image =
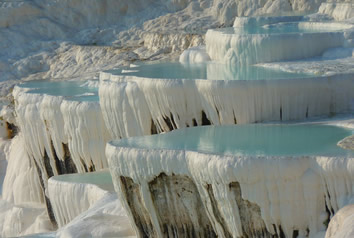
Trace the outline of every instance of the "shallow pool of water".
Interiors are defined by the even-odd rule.
[[[76,174],[69,174],[61,175],[53,177],[55,180],[64,182],[81,183],[88,184],[92,184],[96,185],[105,189],[113,189],[112,177],[109,171],[101,171],[97,172],[84,173]]]
[[[167,133],[157,135],[124,139],[112,143],[115,145],[123,147],[134,147],[148,149],[170,149],[196,151],[215,154],[241,155],[252,156],[295,156],[308,155],[341,156],[354,155],[353,151],[345,150],[337,146],[338,141],[352,134],[351,130],[333,126],[312,124],[308,125],[289,125],[253,124],[248,125],[216,126],[206,126],[182,129]]]
[[[32,89],[28,92],[32,93],[45,94],[55,96],[62,96],[69,100],[84,101],[98,101],[98,88],[89,86],[86,82],[80,81],[61,81],[39,80],[34,81],[30,81],[20,84],[19,86],[24,88],[28,88]]]
[[[329,28],[323,27],[323,24],[317,24],[318,26],[316,27],[316,22],[312,28],[310,23],[288,22],[281,22],[281,23],[262,25],[255,25],[247,27],[232,27],[217,29],[217,31],[227,34],[287,34],[312,33],[329,32],[333,32],[338,31],[341,29],[330,28],[334,24],[328,24]]]

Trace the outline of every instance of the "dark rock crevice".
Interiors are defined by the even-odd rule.
[[[151,127],[150,132],[151,130],[151,135],[158,134],[157,128],[153,120],[151,118]]]
[[[167,176],[166,174],[162,173],[149,183],[149,187],[152,199],[162,232],[164,237],[211,237],[217,237],[217,236],[208,217],[197,188],[193,181],[189,177],[180,175]]]
[[[283,118],[283,116],[282,107],[280,107],[280,111],[279,114],[280,112],[280,117],[279,118],[281,122]]]
[[[211,121],[209,120],[205,112],[204,111],[200,112],[202,113],[202,125],[211,125]]]
[[[243,237],[246,238],[252,237],[253,238],[270,238],[279,237],[279,236],[269,233],[261,216],[261,212],[260,207],[256,204],[243,199],[242,196],[241,188],[238,182],[233,182],[229,184],[230,192],[231,192],[235,202],[236,202],[239,209],[239,214],[241,222]]]
[[[177,126],[175,122],[174,116],[173,116],[171,112],[169,118],[168,116],[164,116],[163,118],[170,132],[171,131],[175,129],[177,129]]]
[[[54,176],[53,170],[50,163],[50,159],[48,155],[46,150],[44,150],[44,153],[43,160],[45,168],[48,178],[49,178],[53,176]]]
[[[131,178],[122,176],[121,175],[120,180],[121,186],[124,198],[127,202],[133,217],[134,222],[138,229],[138,233],[137,236],[145,238],[152,237],[156,237],[156,233],[153,227],[152,222],[150,216],[148,212],[144,206],[140,191],[140,186],[134,182]]]
[[[80,160],[80,161],[82,165],[84,168],[85,172],[89,172],[89,171],[85,162],[81,157]]]
[[[193,123],[193,127],[198,126],[198,124],[195,118],[194,117],[192,121]]]
[[[70,152],[67,144],[62,144],[64,153],[64,157],[63,160],[59,159],[55,150],[54,145],[52,140],[51,139],[51,144],[52,154],[55,161],[56,168],[58,172],[59,175],[64,174],[77,173],[77,170],[75,165],[70,155]]]
[[[224,236],[227,238],[232,238],[232,236],[226,224],[226,223],[219,210],[217,202],[213,193],[212,185],[210,184],[209,183],[206,187],[211,202],[213,213],[217,221],[221,226],[222,227],[224,232]]]
[[[6,123],[6,127],[9,140],[10,139],[14,138],[18,133],[18,127],[14,124],[7,122]]]
[[[62,146],[63,146],[64,154],[64,161],[65,165],[64,165],[66,169],[66,173],[76,173],[78,172],[75,164],[71,156],[68,145],[63,143]]]
[[[42,172],[36,161],[33,158],[32,161],[34,163],[36,170],[37,171],[40,183],[43,196],[45,200],[46,208],[49,218],[54,229],[57,229],[58,227],[57,221],[56,221],[52,207],[50,200],[45,194],[46,185],[45,184],[42,176]]]
[[[327,219],[322,223],[326,226],[327,229],[330,221],[331,213],[331,212],[329,208],[328,207],[326,200],[326,198],[324,198],[325,202],[325,207],[327,215]]]

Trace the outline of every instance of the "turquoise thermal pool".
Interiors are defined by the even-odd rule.
[[[55,181],[74,183],[91,184],[96,185],[101,188],[107,190],[113,190],[113,186],[112,179],[111,175],[109,171],[100,171],[98,172],[81,173],[77,174],[67,174],[63,175],[55,176],[51,179],[57,180]]]
[[[78,101],[98,101],[98,90],[96,87],[92,87],[87,83],[80,81],[61,81],[39,80],[34,81],[29,81],[19,85],[19,87],[31,89],[27,92],[37,94],[45,94],[53,96],[62,96],[66,99]]]
[[[283,79],[302,78],[311,77],[311,74],[301,73],[292,73],[278,70],[270,69],[258,66],[246,65],[241,67],[230,65],[212,62],[201,63],[185,64],[177,62],[157,62],[159,63],[142,64],[129,68],[105,71],[114,75],[126,76],[157,79],[197,79],[220,80],[260,80]]]
[[[159,149],[196,151],[204,153],[247,156],[354,156],[354,151],[344,150],[336,144],[345,137],[352,135],[352,131],[344,128],[334,126],[310,124],[305,125],[295,124],[289,125],[253,124],[248,125],[216,126],[207,126],[181,129],[167,133],[157,135],[123,139],[118,141],[111,142],[114,146],[121,147],[129,147],[147,149]]]
[[[254,25],[243,27],[230,27],[226,28],[216,29],[214,30],[227,34],[290,34],[309,33],[332,32],[340,31],[341,29],[331,28],[331,23],[328,24],[329,27],[323,27],[322,22],[321,24],[302,22],[283,22],[279,23],[262,25]],[[312,28],[310,24],[314,25]]]

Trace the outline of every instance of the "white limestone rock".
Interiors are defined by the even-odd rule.
[[[332,215],[351,201],[354,192],[352,188],[353,174],[353,158],[301,157],[257,157],[216,155],[180,150],[146,149],[115,146],[114,142],[107,145],[106,152],[110,165],[110,169],[115,187],[130,218],[134,220],[137,234],[148,234],[162,237],[171,230],[182,234],[190,231],[197,236],[203,237],[215,234],[222,237],[229,236],[237,237],[254,232],[268,236],[282,233],[287,237],[292,237],[296,229],[300,236],[316,237],[319,232],[323,233],[326,228],[324,224],[328,218],[327,209]],[[193,219],[198,209],[200,213],[205,212],[211,224]],[[184,228],[178,224],[179,215],[186,219]],[[189,204],[188,210],[184,208],[183,204]],[[176,195],[176,200],[167,199]],[[233,199],[233,196],[240,196],[239,199]]]
[[[354,236],[354,204],[352,204],[344,207],[339,210],[331,220],[329,224],[328,228],[326,232],[325,238],[349,238]]]
[[[297,120],[340,113],[351,113],[353,109],[354,87],[352,74],[336,75],[325,77],[318,77],[303,79],[259,81],[255,80],[243,81],[182,80],[150,79],[113,75],[109,73],[101,73],[100,78],[101,82],[99,91],[102,114],[111,137],[116,139],[120,138],[164,132],[193,125],[211,124],[215,125],[251,123],[262,121],[280,121]]]
[[[56,176],[49,179],[48,184],[48,190],[47,192],[52,205],[54,215],[59,228],[64,226],[68,223],[72,221],[77,216],[91,208],[94,204],[104,197],[109,193],[113,191],[113,187],[111,182],[105,186],[100,186],[96,184],[92,181],[82,182],[76,182],[75,179],[75,175],[70,175],[68,175],[71,179],[65,179],[65,177],[60,176]],[[77,174],[76,176],[80,178],[80,174]],[[89,176],[89,174],[84,174],[83,176]],[[95,173],[92,174],[95,176]]]
[[[55,233],[55,237],[60,238],[75,238],[98,237],[109,237],[136,238],[135,233],[132,227],[124,209],[121,205],[120,200],[118,199],[116,194],[108,193],[103,197],[95,203],[86,211],[82,213],[65,226],[61,228]]]
[[[12,139],[11,144],[6,154],[6,158],[8,162],[5,176],[3,186],[2,195],[2,199],[3,199],[12,204],[21,206],[21,205],[30,203],[33,204],[42,204],[44,201],[43,193],[41,190],[39,178],[35,165],[30,160],[25,150],[24,145],[23,135],[21,134]]]
[[[180,55],[179,60],[179,62],[184,63],[203,63],[211,60],[210,59],[210,58],[206,51],[205,47],[192,47],[187,49]]]
[[[297,23],[287,23],[290,24],[296,24],[301,29],[309,30],[314,29],[327,29],[329,32],[319,32],[291,34],[285,32],[281,34],[243,34],[241,29],[230,29],[230,32],[225,32],[222,30],[209,30],[206,34],[206,49],[211,59],[225,63],[232,63],[240,65],[247,65],[271,62],[296,60],[313,57],[321,55],[330,48],[342,47],[346,45],[347,41],[343,32],[335,30],[341,29],[348,32],[354,25],[348,24],[301,22]],[[293,50],[295,47],[296,51]]]
[[[48,193],[53,207],[53,211],[59,226],[59,228],[54,235],[59,238],[80,237],[129,237],[135,235],[125,211],[121,205],[114,190],[111,177],[108,171],[101,171],[99,172],[80,174],[73,174],[66,176],[59,176],[53,177],[49,180],[48,189]]]
[[[348,1],[344,2],[346,3],[334,2],[329,2],[321,3],[320,7],[319,8],[318,13],[322,14],[326,14],[329,15],[338,21],[342,21],[354,17],[354,6],[352,2]]]

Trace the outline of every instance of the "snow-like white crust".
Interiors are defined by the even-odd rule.
[[[332,219],[329,224],[326,234],[325,238],[349,238],[354,236],[354,199],[353,199],[351,204],[344,207],[340,209]]]
[[[71,181],[66,181],[61,179],[54,176],[48,180],[48,193],[51,203],[56,221],[59,227],[61,227],[65,225],[71,221],[77,216],[86,211],[98,201],[111,192],[103,187],[96,184]],[[79,174],[76,176],[80,176]]]
[[[327,2],[321,3],[321,4],[318,11],[319,14],[326,14],[332,17],[337,21],[341,21],[352,18],[354,17],[354,4],[349,1],[345,3],[335,2]]]
[[[182,128],[196,124],[202,125],[202,110],[213,125],[252,123],[268,121],[291,120],[297,120],[320,116],[326,116],[338,113],[347,113],[353,111],[352,104],[354,97],[354,90],[353,75],[349,74],[303,79],[256,81],[258,80],[238,81],[184,80],[150,79],[118,76],[107,73],[101,73],[100,77],[101,81],[99,92],[101,108],[106,125],[113,138],[119,138],[151,134],[151,126],[153,122],[158,132],[169,131],[170,129],[165,119],[170,118],[173,128]]]
[[[35,233],[40,232],[46,232],[53,229],[48,216],[44,203],[44,197],[41,188],[38,173],[34,165],[28,157],[26,150],[25,151],[23,136],[19,134],[9,142],[10,146],[6,145],[7,148],[2,147],[5,151],[8,162],[1,195],[0,200],[0,237],[10,237]],[[0,163],[0,167],[5,164]]]
[[[4,179],[2,194],[2,199],[3,199],[12,204],[22,206],[28,204],[40,204],[44,202],[44,198],[43,193],[41,189],[40,184],[38,173],[35,166],[28,156],[25,148],[23,135],[21,134],[13,138],[10,145],[6,152],[6,155],[8,162],[6,173]]]
[[[180,56],[179,58],[179,62],[188,64],[189,63],[201,63],[205,62],[210,61],[210,57],[209,56],[206,52],[205,47],[191,47],[184,51],[183,52]]]
[[[62,96],[54,96],[28,93],[23,89],[16,86],[13,93],[15,101],[15,108],[17,116],[17,123],[24,137],[26,150],[30,158],[34,159],[42,172],[42,177],[45,184],[49,176],[61,174],[61,168],[57,164],[61,162],[65,162],[68,152],[78,172],[84,172],[93,167],[97,170],[108,167],[104,153],[104,148],[105,144],[110,138],[103,121],[99,103],[97,102],[84,102],[64,100]],[[48,173],[48,164],[52,171]],[[68,151],[65,151],[65,145]]]
[[[116,146],[112,143],[107,143],[106,154],[108,158],[113,181],[118,194],[122,199],[123,206],[130,212],[121,181],[121,176],[131,178],[139,187],[139,191],[143,201],[141,205],[146,209],[151,219],[152,225],[158,236],[162,237],[161,228],[157,217],[156,202],[153,203],[149,189],[149,182],[164,172],[167,176],[184,175],[191,179],[196,186],[209,218],[215,230],[221,238],[225,235],[220,227],[220,221],[212,208],[216,206],[224,220],[225,225],[234,237],[242,236],[242,232],[239,209],[231,198],[230,183],[237,181],[240,185],[243,199],[256,204],[260,207],[262,220],[270,233],[279,233],[279,230],[274,230],[273,223],[277,228],[281,227],[286,237],[292,237],[293,230],[298,230],[301,237],[306,235],[306,229],[309,229],[309,237],[314,237],[318,232],[326,230],[323,223],[327,219],[326,206],[332,214],[350,202],[354,194],[353,186],[354,158],[300,157],[245,157],[205,154],[197,152],[154,149],[129,148]],[[212,186],[215,199],[211,199],[206,188],[207,183]],[[132,221],[132,212],[128,213]],[[261,221],[252,221],[256,223]]]
[[[88,210],[83,212],[69,223],[57,231],[54,236],[57,238],[68,238],[107,237],[127,237],[134,238],[135,234],[124,209],[121,204],[116,194],[108,193],[99,200],[92,205]]]
[[[206,34],[206,50],[212,60],[235,64],[252,64],[300,59],[308,58],[317,56],[321,56],[324,51],[330,48],[340,47],[346,44],[345,34],[341,31],[336,32],[332,30],[348,30],[354,26],[350,24],[338,23],[299,22],[298,24],[299,28],[308,29],[326,29],[327,32],[300,33],[294,34],[290,33],[274,34],[234,34],[228,33],[218,30],[209,30]]]
[[[14,79],[0,84],[1,96],[5,96],[16,80],[23,78],[31,79],[46,78],[90,78],[99,71],[121,65],[125,61],[149,58],[125,49],[120,50],[111,45],[140,47],[139,43],[144,39],[144,46],[157,52],[151,52],[148,56],[159,54],[181,50],[188,46],[198,45],[203,41],[204,35],[195,35],[195,30],[231,25],[236,16],[247,16],[257,14],[272,14],[284,11],[313,11],[317,9],[321,1],[292,0],[288,1],[272,0],[261,1],[257,0],[240,1],[230,0],[217,0],[183,1],[179,0],[161,1],[70,0],[56,1],[40,0],[36,1],[1,1],[0,6],[0,37],[1,47],[0,62],[1,80]],[[49,222],[46,214],[24,207],[26,202],[36,204],[45,202],[40,186],[40,180],[47,184],[47,171],[42,160],[45,151],[49,158],[49,164],[54,175],[58,173],[53,157],[54,151],[59,160],[63,160],[65,153],[62,144],[67,144],[78,170],[83,172],[85,166],[95,165],[96,169],[107,166],[103,154],[104,143],[110,138],[98,113],[93,117],[87,118],[94,111],[99,110],[97,104],[66,102],[61,98],[42,95],[29,96],[17,94],[18,107],[16,113],[20,128],[20,137],[14,139],[7,155],[8,165],[2,194],[3,198],[20,206],[9,205],[8,211],[0,216],[1,224],[7,226],[6,231],[2,236],[14,236],[45,231]],[[124,98],[122,105],[115,101],[104,100],[106,110],[110,107],[115,111],[104,113],[105,121],[116,120],[117,126],[110,125],[110,133],[116,138],[151,133],[151,120],[155,120],[158,132],[169,130],[163,118],[172,114],[183,118],[175,118],[178,128],[193,124],[192,118],[201,123],[199,109],[209,109],[205,111],[214,124],[232,122],[233,109],[239,107],[233,103],[223,104],[222,94],[212,94],[211,98],[202,95],[212,91],[207,86],[195,97],[195,84],[185,92],[179,89],[180,82],[158,84],[160,88],[155,88],[148,83],[143,87],[139,84],[129,82],[121,86],[123,94],[119,95],[112,89],[109,95]],[[352,16],[351,10],[338,3],[332,3],[321,6],[320,12],[331,15],[335,19],[342,19]],[[74,226],[81,221],[76,221],[69,232],[62,232],[62,236],[78,235],[78,231],[86,226]],[[15,123],[11,110],[4,109],[1,114],[8,122]],[[182,95],[173,90],[187,94],[188,100],[183,98],[183,106],[176,103]],[[92,227],[99,223],[95,223],[97,209],[91,213],[93,218]],[[159,92],[165,89],[164,84],[171,84],[171,88],[164,93]],[[222,119],[215,117],[216,109],[221,110]],[[346,46],[354,47],[354,40],[348,40]],[[106,234],[97,227],[95,234]],[[115,108],[126,108],[123,114]],[[150,86],[153,90],[150,96],[147,92]],[[232,105],[232,110],[224,107]],[[39,170],[43,177],[38,177]],[[254,115],[260,111],[253,110]],[[334,91],[341,90],[339,86]],[[145,32],[159,32],[149,34]],[[184,85],[189,86],[190,81]],[[246,116],[253,119],[257,117]],[[36,220],[32,225],[35,216]]]

